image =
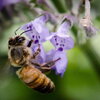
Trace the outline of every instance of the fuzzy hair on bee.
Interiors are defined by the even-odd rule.
[[[52,82],[50,78],[45,75],[44,72],[50,71],[52,66],[56,63],[55,62],[59,60],[59,58],[53,61],[48,62],[43,64],[40,64],[33,62],[32,61],[33,58],[34,60],[41,51],[40,48],[40,44],[36,52],[34,53],[32,53],[31,46],[34,41],[32,40],[29,41],[27,45],[26,44],[27,39],[24,37],[20,35],[16,35],[18,36],[12,37],[10,38],[8,42],[8,57],[10,62],[13,67],[19,67],[19,68],[16,72],[16,73],[21,80],[29,87],[33,89],[42,93],[49,93],[54,91],[55,87],[54,83]],[[38,68],[36,67],[37,65],[38,67]]]
[[[39,70],[32,65],[26,65],[26,66],[17,71],[17,74],[22,81],[29,87],[42,93],[49,93],[54,91],[55,87],[54,83],[52,82],[50,78],[49,78]]]

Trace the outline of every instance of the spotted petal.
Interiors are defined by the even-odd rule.
[[[56,35],[52,35],[51,42],[55,47],[56,49],[60,51],[67,50],[73,48],[74,44],[74,42],[72,38],[68,35],[62,34],[54,34]]]
[[[45,25],[46,20],[47,22],[47,18],[44,16],[40,16],[40,17],[35,19],[35,20],[30,22],[26,24],[21,27],[22,30],[26,31],[28,31],[24,33],[31,39],[37,42],[37,41],[40,42],[38,41],[42,42],[46,40],[45,39],[48,35],[49,37],[49,31],[47,27]]]

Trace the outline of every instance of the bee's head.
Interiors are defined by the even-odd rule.
[[[9,46],[18,46],[23,45],[25,41],[25,37],[21,36],[17,36],[13,38],[10,38],[8,42]]]

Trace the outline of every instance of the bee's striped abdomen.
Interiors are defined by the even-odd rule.
[[[31,88],[36,90],[42,93],[48,93],[53,92],[53,91],[55,88],[55,86],[53,82],[44,74],[39,70],[36,68],[32,66],[25,66],[27,67],[23,67],[19,73],[19,79],[20,77],[22,81],[23,80],[25,84],[26,84]]]

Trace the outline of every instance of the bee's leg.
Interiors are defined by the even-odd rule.
[[[50,68],[44,67],[42,69],[42,65],[38,63],[31,62],[32,66],[33,65],[41,71],[43,72],[45,70],[50,70]]]
[[[36,66],[36,68],[37,68],[42,72],[44,73],[50,71],[52,69],[50,67],[44,66],[40,64],[32,62],[32,64]]]
[[[33,40],[30,40],[27,46],[27,47],[31,47],[31,46],[33,42]]]
[[[45,64],[41,65],[41,68],[42,72],[46,72],[50,71],[57,61],[61,59],[62,58],[58,58],[58,59],[48,62]]]
[[[54,65],[55,65],[56,62],[62,58],[58,58],[58,59],[48,62],[47,63],[42,65],[42,67],[45,67],[50,68]]]
[[[51,68],[49,67],[50,68],[46,67],[41,67],[40,69],[42,73],[43,71],[43,73],[51,71]]]
[[[35,59],[37,55],[41,52],[40,45],[39,43],[39,46],[36,52],[33,54],[32,59]]]
[[[38,67],[42,66],[41,65],[41,64],[33,62],[30,63]]]

